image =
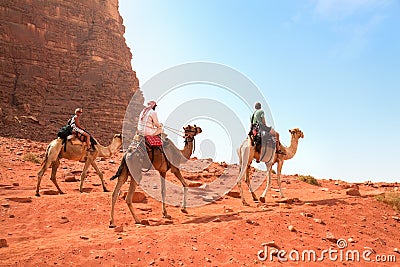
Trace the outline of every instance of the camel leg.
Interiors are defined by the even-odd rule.
[[[160,172],[161,187],[162,205],[162,210],[163,218],[171,219],[171,216],[167,214],[165,202],[166,200],[166,185],[165,180],[166,172]]]
[[[56,180],[56,176],[57,170],[60,164],[59,159],[57,159],[57,160],[53,162],[52,167],[52,171],[50,180],[52,181],[58,190],[60,194],[64,194],[64,193],[60,188]]]
[[[134,219],[136,224],[140,224],[141,223],[140,221],[134,212],[133,206],[132,203],[132,198],[138,184],[138,183],[135,178],[132,177],[129,188],[129,190],[126,197],[126,202],[132,215]],[[139,182],[141,179],[141,172],[137,177]]]
[[[268,163],[267,166],[268,173],[267,174],[268,178],[266,187],[261,196],[260,197],[260,201],[263,203],[265,203],[265,197],[271,185],[271,177],[272,169],[271,171],[272,165],[271,167]]]
[[[44,162],[40,171],[38,172],[37,177],[38,180],[37,181],[36,193],[35,196],[40,196],[39,192],[40,188],[41,180],[45,172],[52,164],[53,163],[49,161],[45,161],[47,162]]]
[[[93,167],[100,178],[102,185],[104,193],[105,192],[109,192],[109,191],[106,187],[105,182],[103,178],[103,174],[99,169],[95,162],[94,161],[91,163],[92,167]]]
[[[181,174],[179,169],[173,166],[171,166],[171,172],[179,179],[183,186],[183,203],[182,201],[181,211],[184,213],[188,213],[186,209],[187,194],[188,190],[188,185],[186,181]]]
[[[249,206],[249,205],[246,201],[244,196],[243,191],[241,184],[243,177],[244,176],[245,176],[247,171],[250,166],[248,165],[247,164],[244,170],[242,169],[244,168],[240,168],[240,173],[238,178],[237,185],[239,189],[240,194],[242,202],[243,205],[245,206]]]
[[[251,186],[250,173],[250,166],[248,166],[247,170],[246,168],[245,177],[245,181],[253,198],[253,201],[257,203],[259,201],[253,190]]]
[[[91,164],[92,163],[88,160],[86,160],[85,163],[83,170],[81,174],[80,183],[79,191],[82,193],[83,191],[83,185],[84,179],[85,179],[87,175],[87,171],[89,167]]]
[[[116,227],[115,226],[114,219],[114,210],[115,204],[117,200],[120,190],[123,185],[127,180],[128,176],[127,172],[125,170],[118,178],[117,183],[112,194],[111,215],[110,213],[110,223],[109,227],[112,228]]]
[[[278,161],[277,172],[277,180],[278,184],[281,197],[282,198],[284,198],[285,197],[282,191],[281,186],[281,179],[280,181],[281,172],[283,165],[283,161]]]

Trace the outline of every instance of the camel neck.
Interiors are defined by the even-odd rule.
[[[181,152],[186,159],[189,159],[191,156],[193,151],[194,143],[195,142],[194,138],[190,140],[185,140],[185,145],[182,151]]]
[[[293,135],[291,139],[291,143],[290,145],[286,150],[285,160],[293,158],[297,151],[298,145],[298,141],[299,139],[294,136]]]

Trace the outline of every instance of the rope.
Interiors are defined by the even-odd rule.
[[[173,127],[169,127],[165,125],[164,124],[164,129],[165,129],[179,136],[184,137],[185,137],[184,132],[180,130],[172,128]]]

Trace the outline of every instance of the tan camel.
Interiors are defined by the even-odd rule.
[[[186,200],[188,188],[188,185],[186,181],[180,173],[179,164],[188,160],[192,154],[194,146],[194,137],[202,131],[200,127],[187,125],[189,126],[183,128],[185,135],[185,145],[183,150],[179,150],[169,139],[164,140],[163,149],[165,154],[160,150],[154,150],[154,154],[150,151],[146,152],[146,148],[137,147],[134,149],[128,149],[123,158],[120,166],[116,174],[111,179],[119,178],[112,195],[112,200],[110,220],[110,228],[115,227],[114,220],[114,207],[120,190],[122,186],[127,180],[129,175],[132,177],[126,198],[127,204],[136,224],[140,224],[141,222],[134,212],[132,202],[132,197],[138,184],[140,184],[142,177],[142,168],[148,168],[152,164],[155,169],[159,172],[161,181],[162,213],[164,218],[171,218],[167,213],[165,205],[166,190],[165,183],[166,172],[169,170],[177,177],[184,187],[183,193],[183,200],[181,208],[182,212],[187,213],[186,208]]]
[[[281,149],[285,154],[275,154],[272,160],[266,163],[268,174],[268,178],[267,185],[260,198],[261,202],[265,203],[265,198],[266,194],[270,187],[271,183],[271,178],[272,166],[276,163],[278,163],[277,170],[277,177],[279,189],[281,197],[285,197],[281,189],[281,183],[280,179],[282,167],[285,160],[289,160],[296,154],[298,145],[298,140],[305,137],[303,133],[300,129],[296,128],[289,131],[291,135],[291,143],[289,147],[285,147],[281,144]],[[249,175],[250,165],[253,159],[260,160],[260,153],[255,151],[255,147],[251,145],[251,141],[248,137],[242,144],[240,148],[238,149],[240,173],[238,179],[238,185],[243,205],[248,205],[244,198],[243,191],[241,185],[241,181],[244,175],[245,177],[245,181],[248,186],[251,193],[254,201],[257,202],[258,200],[254,192],[251,187],[250,183],[250,179]]]
[[[108,147],[104,147],[97,143],[94,146],[94,151],[86,151],[86,145],[74,137],[73,139],[67,141],[65,149],[64,150],[63,140],[59,138],[52,141],[47,147],[45,157],[42,163],[42,167],[38,174],[38,178],[36,192],[36,196],[40,196],[39,192],[41,179],[45,172],[50,166],[52,167],[51,180],[58,190],[60,194],[64,194],[58,185],[56,179],[57,168],[59,167],[61,158],[83,162],[85,163],[83,170],[81,174],[79,191],[82,192],[83,188],[83,183],[90,165],[94,168],[101,180],[104,192],[108,192],[104,182],[103,175],[96,165],[95,160],[98,156],[103,157],[110,157],[120,150],[122,143],[122,138],[121,134],[115,134],[111,143]]]

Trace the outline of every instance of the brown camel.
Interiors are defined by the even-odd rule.
[[[277,177],[279,189],[282,198],[284,195],[281,189],[281,184],[280,177],[282,168],[284,161],[292,158],[296,154],[298,145],[298,140],[305,137],[303,133],[300,129],[296,128],[289,131],[291,135],[291,143],[289,147],[285,147],[281,144],[281,149],[285,154],[279,154],[275,153],[272,160],[266,162],[265,161],[268,173],[268,178],[267,185],[260,198],[261,202],[265,203],[265,198],[266,194],[270,187],[271,183],[271,178],[272,166],[276,163],[278,163],[277,170]],[[238,150],[239,160],[240,173],[238,179],[238,185],[243,205],[248,205],[244,198],[243,191],[241,185],[241,181],[244,175],[245,177],[245,181],[248,186],[251,193],[254,201],[257,202],[258,200],[254,192],[251,187],[250,183],[250,179],[249,175],[250,165],[253,159],[260,160],[260,153],[256,152],[254,147],[251,143],[251,141],[248,137],[242,144]]]
[[[114,207],[120,190],[122,186],[127,180],[129,175],[132,177],[126,198],[126,201],[130,211],[135,221],[135,223],[140,224],[141,222],[135,214],[133,208],[132,201],[132,197],[138,184],[140,184],[142,177],[142,169],[147,168],[152,165],[160,174],[161,184],[162,208],[163,218],[170,218],[166,211],[165,202],[166,193],[165,180],[167,171],[170,170],[177,177],[184,187],[183,193],[183,200],[181,208],[182,212],[187,213],[186,208],[186,198],[188,189],[188,185],[186,181],[180,173],[179,164],[188,160],[192,154],[194,146],[194,137],[202,131],[200,127],[187,125],[189,126],[183,128],[184,130],[185,145],[183,150],[179,150],[169,139],[165,139],[163,146],[164,153],[158,149],[146,152],[146,149],[143,145],[143,138],[139,139],[134,147],[131,146],[125,154],[123,158],[120,166],[116,174],[111,179],[119,178],[112,195],[112,200],[110,220],[110,228],[115,227],[114,220]]]
[[[36,192],[36,196],[40,196],[39,192],[41,179],[45,172],[50,166],[52,167],[51,180],[58,190],[60,194],[64,194],[58,185],[56,179],[57,168],[59,167],[61,158],[77,161],[84,162],[85,164],[81,175],[79,191],[82,192],[84,180],[87,174],[87,171],[90,165],[94,168],[101,180],[104,192],[108,192],[103,179],[103,175],[96,165],[95,160],[98,156],[103,157],[110,157],[117,152],[118,152],[122,144],[122,139],[121,134],[115,134],[111,143],[108,147],[104,147],[97,143],[94,146],[94,151],[86,151],[87,146],[76,138],[75,137],[67,141],[65,149],[64,150],[63,139],[58,138],[50,142],[50,143],[47,147],[45,157],[41,165],[42,167],[38,174],[38,178]]]

